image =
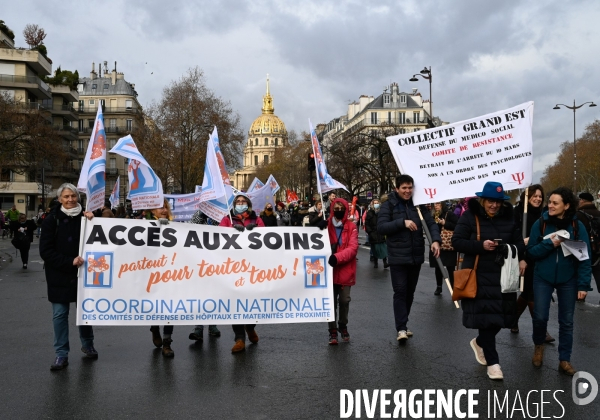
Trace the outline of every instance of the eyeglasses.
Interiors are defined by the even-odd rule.
[[[487,199],[486,199],[489,204],[492,205],[502,205],[503,201],[504,200]]]
[[[241,200],[235,201],[235,204],[247,204],[247,202],[245,200],[241,201],[243,200]]]

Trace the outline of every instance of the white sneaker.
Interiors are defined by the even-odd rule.
[[[413,332],[407,328],[406,333],[406,334],[408,337],[412,337],[413,336]]]
[[[402,331],[398,331],[397,340],[398,341],[403,341],[408,339],[407,331],[405,330],[400,330]]]
[[[484,354],[483,349],[476,343],[476,339],[475,338],[470,341],[470,344],[475,354],[475,355],[477,362],[484,366],[487,365]],[[489,369],[488,372],[489,374]]]
[[[499,364],[495,364],[487,367],[487,373],[489,378],[495,380],[503,380],[503,373]]]

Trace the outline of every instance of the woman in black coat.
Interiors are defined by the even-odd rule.
[[[20,252],[23,266],[22,267],[23,269],[27,269],[28,259],[30,247],[33,240],[34,233],[37,229],[36,223],[32,220],[28,220],[25,214],[21,213],[15,226],[15,237],[13,240],[15,245]]]
[[[440,232],[441,237],[443,229],[453,232],[458,221],[458,216],[451,211],[447,209],[445,202],[437,202],[433,206],[432,216],[437,224]],[[440,249],[440,258],[448,273],[450,283],[451,283],[452,288],[454,283],[454,270],[456,269],[457,257],[457,252],[453,250],[446,250]],[[441,295],[442,291],[443,275],[431,251],[429,253],[429,259],[430,267],[435,268],[436,284],[436,289],[433,295]]]
[[[388,257],[386,241],[386,237],[377,231],[377,222],[381,204],[378,199],[373,199],[371,203],[370,208],[367,213],[365,221],[365,230],[368,235],[368,240],[371,246],[372,257],[374,262],[374,268],[378,268],[378,259],[382,259],[384,268],[388,268],[389,266],[387,258]]]
[[[265,227],[276,227],[278,226],[277,221],[277,216],[274,212],[273,210],[273,206],[270,202],[265,205],[264,211],[260,213],[260,217],[264,223]]]
[[[503,374],[500,368],[498,354],[496,350],[495,337],[502,328],[509,328],[513,326],[516,318],[516,293],[502,293],[500,284],[501,266],[497,261],[503,260],[502,251],[506,243],[516,245],[521,259],[524,252],[524,243],[519,231],[515,226],[512,204],[504,202],[510,198],[504,195],[502,184],[495,182],[486,182],[483,191],[475,194],[481,199],[471,199],[468,203],[468,209],[460,218],[454,232],[452,243],[455,251],[465,253],[462,268],[474,268],[476,256],[479,255],[477,270],[477,293],[475,299],[462,299],[463,324],[466,328],[479,329],[479,335],[470,344],[475,353],[476,359],[480,364],[488,366],[487,372],[490,379],[503,379]],[[480,222],[480,239],[477,240],[476,217]],[[524,261],[520,262],[521,273],[525,270]]]
[[[52,303],[53,311],[55,362],[51,366],[51,370],[60,370],[68,366],[69,341],[68,334],[68,317],[71,302],[77,301],[78,268],[84,263],[84,259],[79,255],[79,247],[81,224],[81,219],[84,215],[79,200],[79,194],[75,186],[67,182],[59,187],[57,193],[60,206],[56,206],[43,221],[40,243],[40,255],[44,262],[48,293],[48,300]],[[78,326],[82,346],[81,350],[88,358],[97,359],[98,354],[94,347],[94,338],[92,326]],[[92,212],[86,212],[85,216],[89,219],[93,218]]]

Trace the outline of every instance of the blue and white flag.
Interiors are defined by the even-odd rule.
[[[120,202],[120,176],[118,176],[116,181],[112,192],[110,196],[111,208],[116,208],[119,206]]]
[[[325,193],[332,190],[341,188],[348,191],[345,186],[331,177],[328,173],[324,159],[316,133],[309,118],[310,132],[317,176],[317,186],[320,194]]]
[[[224,186],[224,182],[217,158],[215,148],[215,144],[212,138],[207,143],[207,148],[205,165],[204,176],[201,191],[200,201],[207,201],[222,198],[224,202],[227,202],[226,197],[226,192]]]
[[[255,177],[254,179],[248,188],[246,192],[248,193],[261,189],[264,185],[264,183],[257,178]]]
[[[161,181],[137,148],[132,137],[129,135],[120,139],[110,152],[118,154],[129,159],[128,172],[129,191],[127,197],[132,203],[132,208],[136,210],[161,208],[164,203],[163,187]]]
[[[214,145],[216,157],[223,182],[226,194],[228,207],[231,207],[234,197],[228,172],[225,161],[224,156],[221,150],[216,125],[210,137]]]
[[[273,195],[275,195],[280,188],[280,187],[273,175],[271,174],[267,180],[266,185],[270,186]]]
[[[99,103],[97,114],[81,171],[77,186],[78,191],[85,193],[87,197],[86,208],[89,211],[93,211],[103,207],[105,199],[105,193],[106,184],[105,180],[106,158],[106,137],[103,119],[102,108]]]
[[[246,192],[244,193],[234,188],[234,193],[236,196],[239,194],[246,196],[250,200],[252,204],[252,208],[257,214],[264,210],[267,203],[270,203],[274,208],[275,206],[274,196],[270,188],[263,188],[257,189],[252,192]]]

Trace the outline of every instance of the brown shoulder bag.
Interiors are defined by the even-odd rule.
[[[475,298],[477,291],[477,282],[476,273],[479,256],[478,254],[475,259],[475,263],[473,268],[458,269],[458,260],[457,263],[457,270],[454,271],[454,284],[452,296],[452,300],[456,301],[468,298]],[[478,216],[475,216],[477,231],[477,240],[480,241],[480,228]]]

